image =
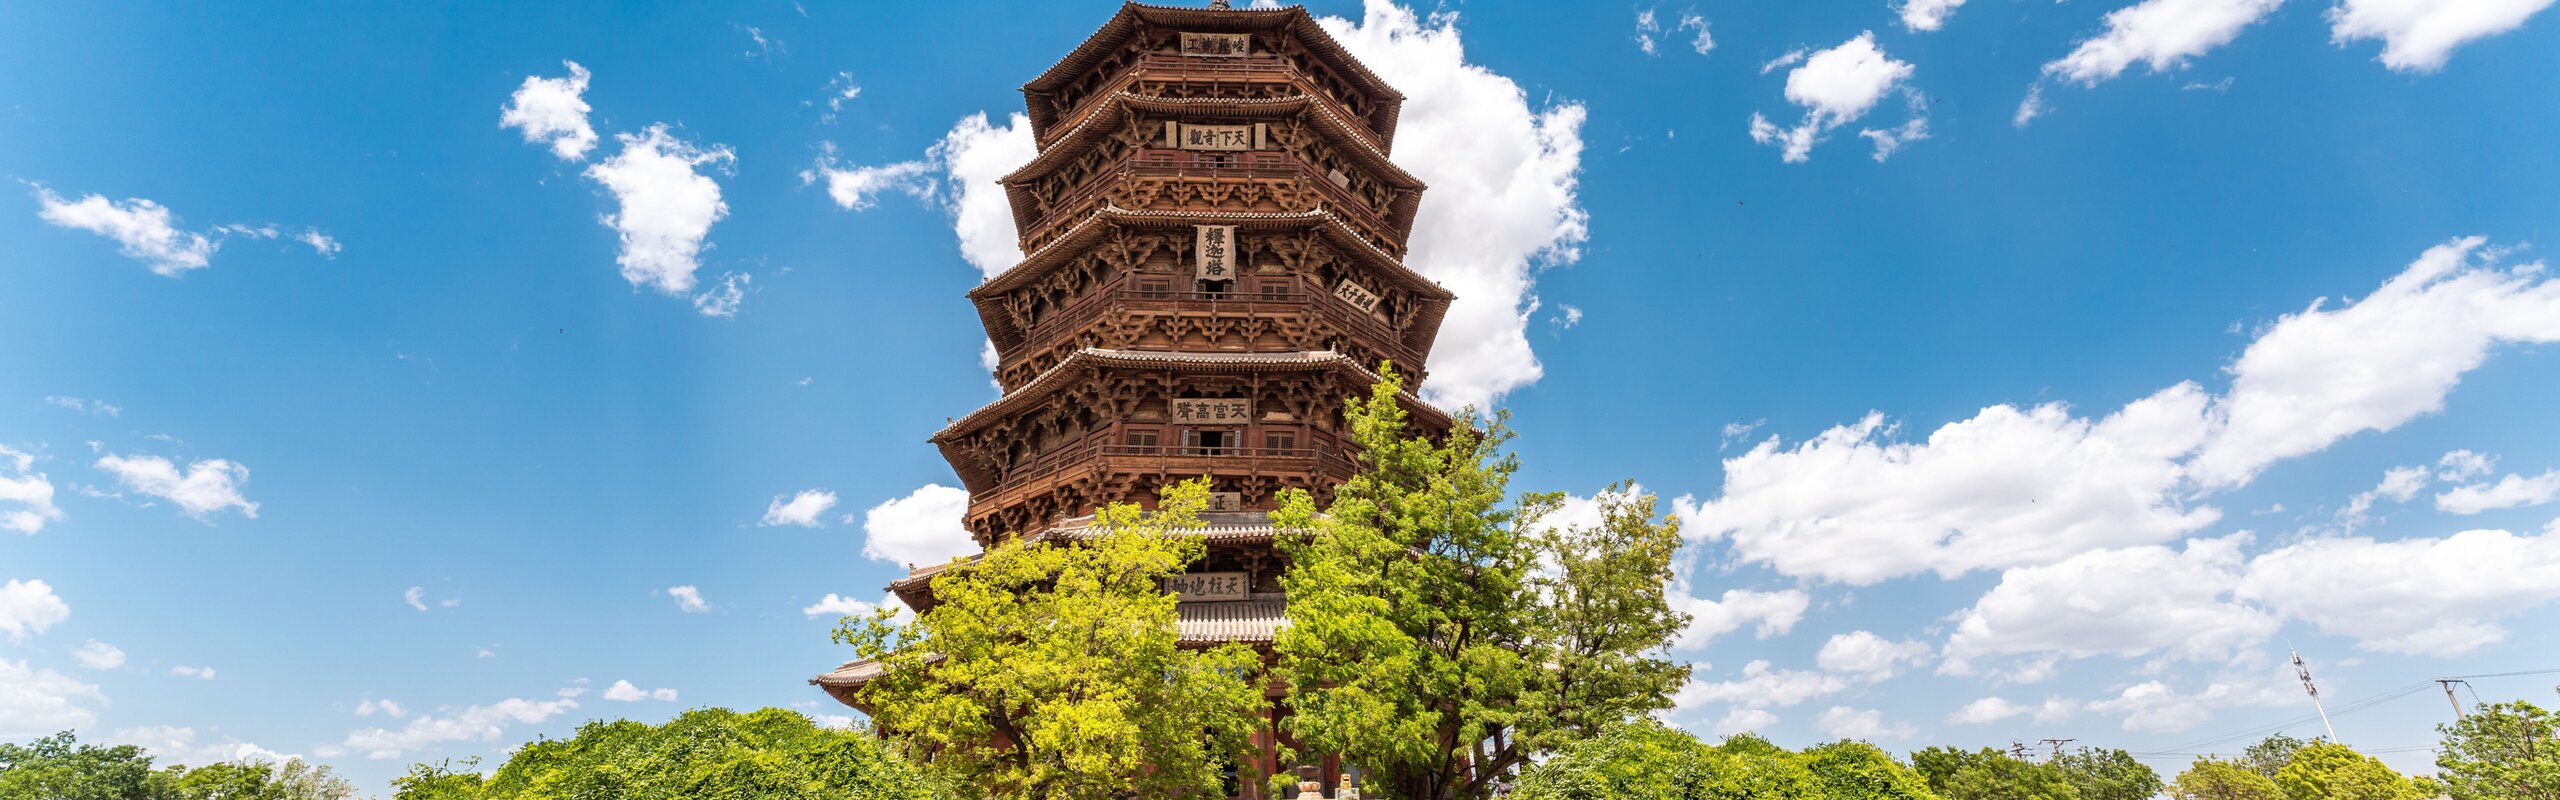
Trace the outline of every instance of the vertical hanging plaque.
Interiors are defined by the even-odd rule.
[[[1201,225],[1196,227],[1196,255],[1197,277],[1202,280],[1230,280],[1236,275],[1234,225]]]

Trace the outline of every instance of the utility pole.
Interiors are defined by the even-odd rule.
[[[2451,687],[2456,683],[2464,683],[2467,687],[2467,681],[2449,678],[2441,678],[2436,680],[2442,687],[2454,709],[2458,720],[2464,719],[2466,715]]]
[[[2049,761],[2059,757],[2062,745],[2078,741],[2076,739],[2066,738],[2048,738],[2040,741],[2040,743],[2048,745],[2050,749]]]
[[[2318,690],[2304,661],[2297,650],[2289,648],[2292,656],[2291,662],[2320,715],[2331,742],[2342,744],[2339,739],[2320,699]]]
[[[2026,744],[2020,741],[2013,740],[2010,750],[2012,757],[2022,761],[2027,760],[2028,756],[2028,748]]]

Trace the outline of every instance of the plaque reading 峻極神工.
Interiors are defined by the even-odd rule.
[[[1186,32],[1179,35],[1179,45],[1182,55],[1203,56],[1242,56],[1251,54],[1251,35],[1241,33],[1198,33]]]

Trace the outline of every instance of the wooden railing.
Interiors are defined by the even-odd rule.
[[[1380,209],[1288,151],[1195,151],[1144,147],[1097,171],[1074,189],[1060,196],[1042,212],[1040,222],[1023,243],[1026,252],[1037,250],[1091,210],[1100,195],[1125,178],[1144,176],[1198,177],[1215,179],[1292,180],[1312,185],[1327,198],[1327,208],[1352,223],[1384,251],[1400,254],[1403,240],[1389,226],[1384,209]]]
[[[1291,472],[1329,473],[1346,478],[1357,468],[1348,453],[1328,448],[1286,448],[1146,446],[1087,443],[1065,446],[1007,470],[986,493],[993,495],[1045,478],[1071,467],[1103,463],[1117,471],[1154,472],[1171,475],[1230,474],[1259,474],[1264,464],[1292,466]],[[1105,431],[1094,438],[1107,438],[1115,434]]]
[[[1205,82],[1226,80],[1295,82],[1305,94],[1334,112],[1374,146],[1384,146],[1370,128],[1368,115],[1356,113],[1309,77],[1303,75],[1282,56],[1205,57],[1150,53],[1101,84],[1058,116],[1046,130],[1040,144],[1045,147],[1057,136],[1075,127],[1102,100],[1148,78],[1182,80],[1198,77]]]
[[[1139,277],[1126,273],[1050,312],[1024,331],[1013,346],[998,349],[1001,359],[1008,362],[1021,355],[1041,352],[1089,325],[1094,318],[1109,311],[1127,309],[1159,312],[1258,315],[1315,313],[1337,327],[1362,335],[1402,368],[1418,368],[1421,361],[1402,336],[1387,323],[1334,295],[1307,291],[1308,285],[1294,281],[1286,293],[1272,294],[1259,291],[1202,292],[1152,291],[1131,286]]]

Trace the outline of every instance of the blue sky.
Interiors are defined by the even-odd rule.
[[[2232,751],[2227,738],[2311,712],[2281,658],[2300,647],[2329,698],[2351,702],[2440,676],[2560,668],[2560,532],[2554,532],[2560,288],[2540,265],[2560,217],[2560,34],[2540,1],[2186,0],[1859,2],[1311,7],[1410,100],[1396,160],[1430,183],[1412,261],[1461,294],[1426,388],[1439,403],[1495,402],[1516,414],[1525,488],[1586,492],[1630,476],[1683,511],[1692,540],[1680,596],[1699,621],[1674,655],[1698,666],[1671,719],[1704,733],[1750,728],[1796,743],[1857,734],[1895,748],[2063,737],[2148,752]],[[836,610],[879,601],[885,581],[954,547],[956,482],[924,436],[993,397],[966,289],[1014,257],[988,183],[1027,153],[1017,88],[1103,21],[1112,4],[445,7],[409,9],[16,4],[0,12],[0,347],[0,737],[75,727],[194,761],[260,751],[317,757],[376,788],[410,761],[481,755],[597,717],[663,718],[692,705],[829,707],[804,678],[847,656],[825,639]],[[2337,718],[2348,743],[2385,750],[2428,744],[2450,710],[2421,692]],[[2553,700],[2547,675],[2474,681],[2479,697]]]

